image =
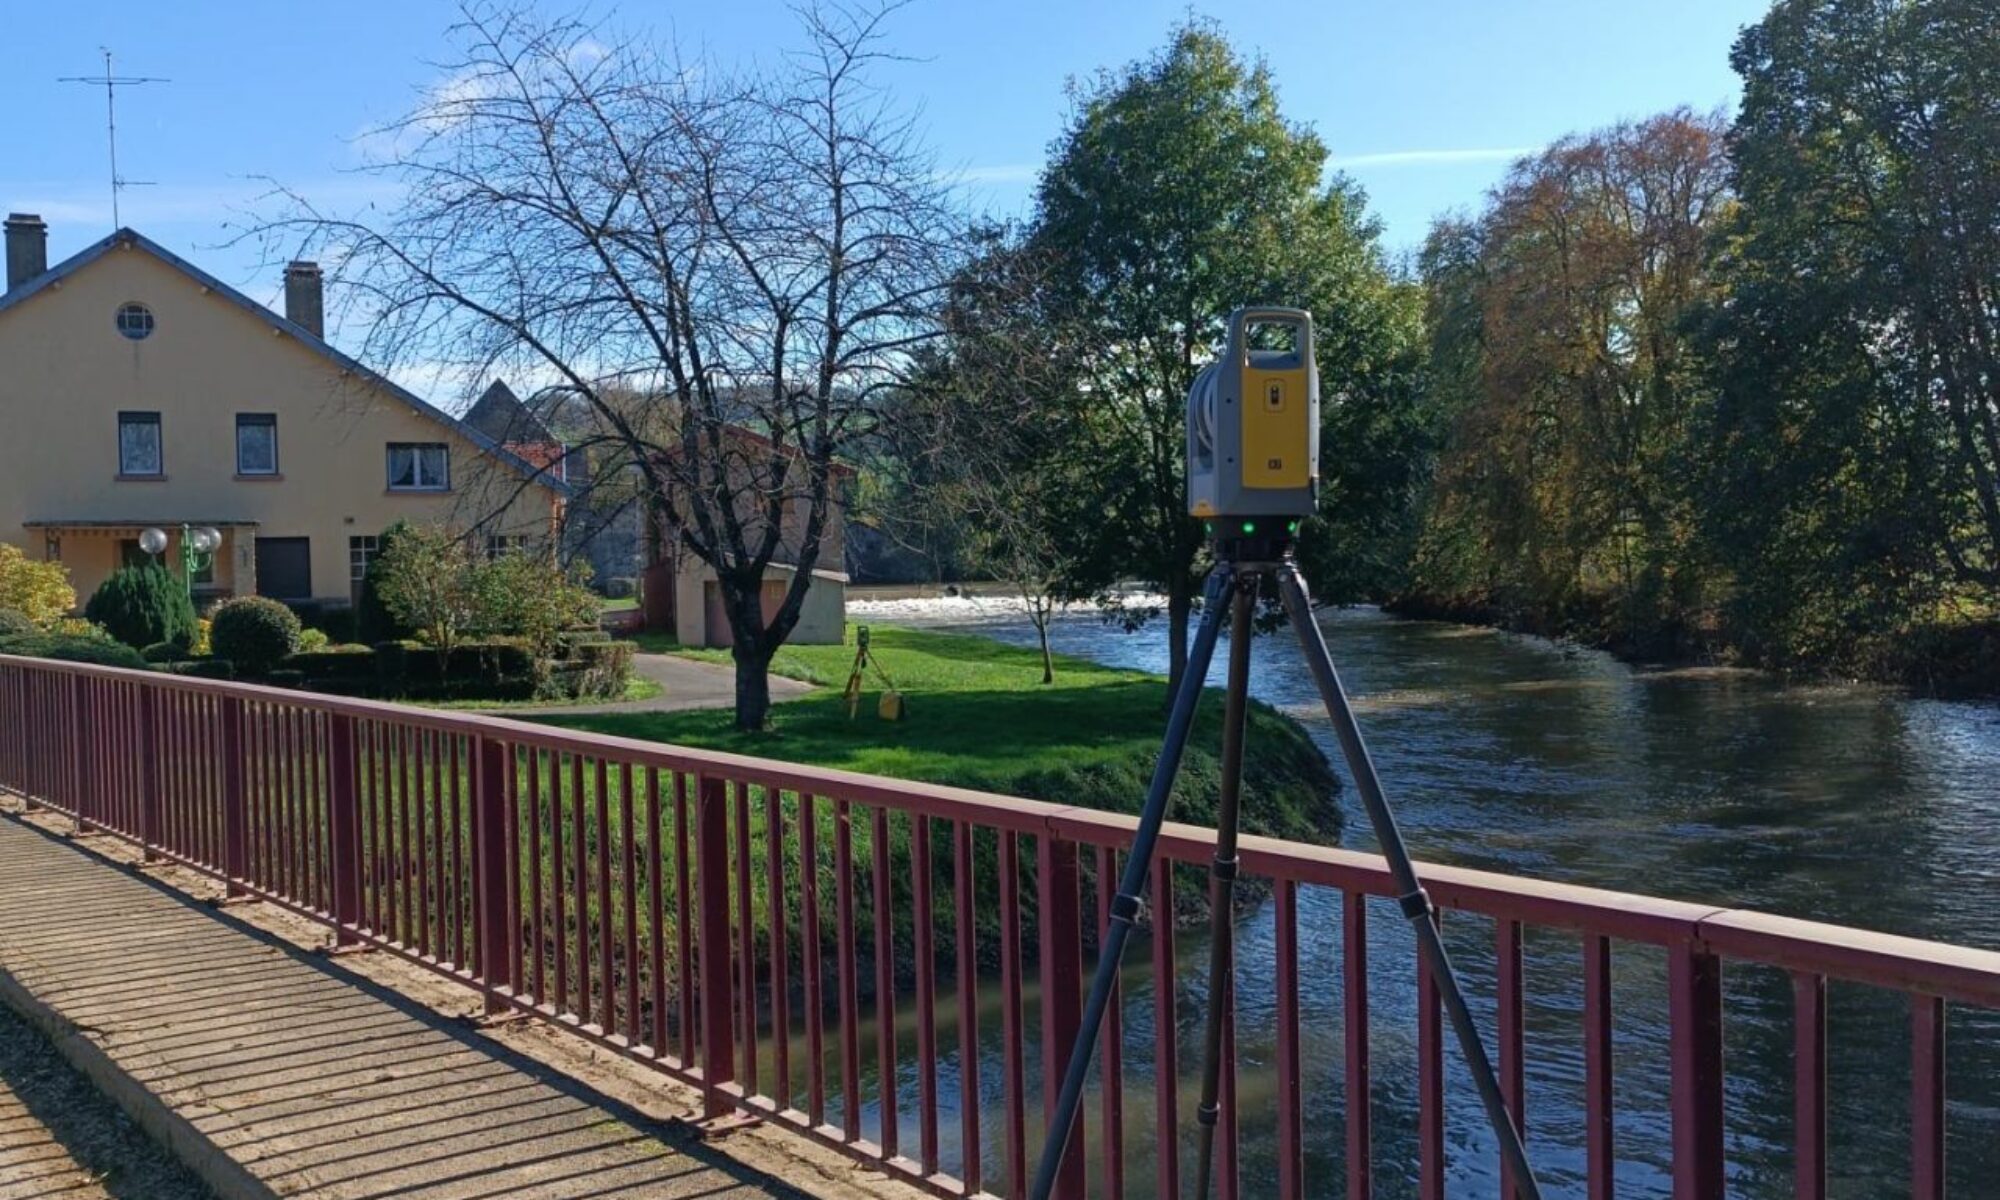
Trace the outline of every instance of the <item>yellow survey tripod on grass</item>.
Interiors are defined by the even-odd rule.
[[[888,721],[900,721],[906,717],[905,701],[890,677],[872,652],[869,627],[859,626],[857,630],[857,652],[844,691],[851,721],[856,718],[866,671],[872,669],[881,680],[885,689],[878,705],[878,717]]]

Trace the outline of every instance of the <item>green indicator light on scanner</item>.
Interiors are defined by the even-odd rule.
[[[1242,530],[1245,534],[1250,534],[1256,532],[1256,526],[1254,521],[1247,521],[1243,523]]]

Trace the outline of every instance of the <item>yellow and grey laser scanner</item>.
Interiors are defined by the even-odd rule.
[[[1229,315],[1223,358],[1201,369],[1191,389],[1187,409],[1188,496],[1190,513],[1211,523],[1217,535],[1275,532],[1277,528],[1296,529],[1296,521],[1315,513],[1319,478],[1319,390],[1311,315],[1301,308],[1244,307]],[[1275,528],[1268,531],[1255,526],[1269,520]],[[1228,528],[1248,521],[1250,528]]]

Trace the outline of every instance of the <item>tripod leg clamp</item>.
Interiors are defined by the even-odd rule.
[[[1142,903],[1138,897],[1123,893],[1115,893],[1110,904],[1110,921],[1129,925],[1135,924],[1143,911]]]
[[[1398,897],[1397,901],[1404,916],[1413,922],[1431,917],[1434,909],[1426,891],[1419,887],[1413,891]]]
[[[1219,1124],[1219,1105],[1198,1106],[1197,1115],[1198,1124],[1212,1128]]]
[[[1215,879],[1223,881],[1234,881],[1238,876],[1239,860],[1233,857],[1227,858],[1217,856],[1212,860],[1211,873]]]

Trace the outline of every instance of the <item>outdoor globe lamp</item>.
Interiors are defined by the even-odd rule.
[[[192,530],[188,536],[189,543],[196,554],[211,555],[220,547],[221,535],[218,530],[212,527],[200,527]]]
[[[156,558],[166,549],[168,542],[167,534],[162,530],[156,527],[144,530],[139,537],[139,547],[147,554]]]

